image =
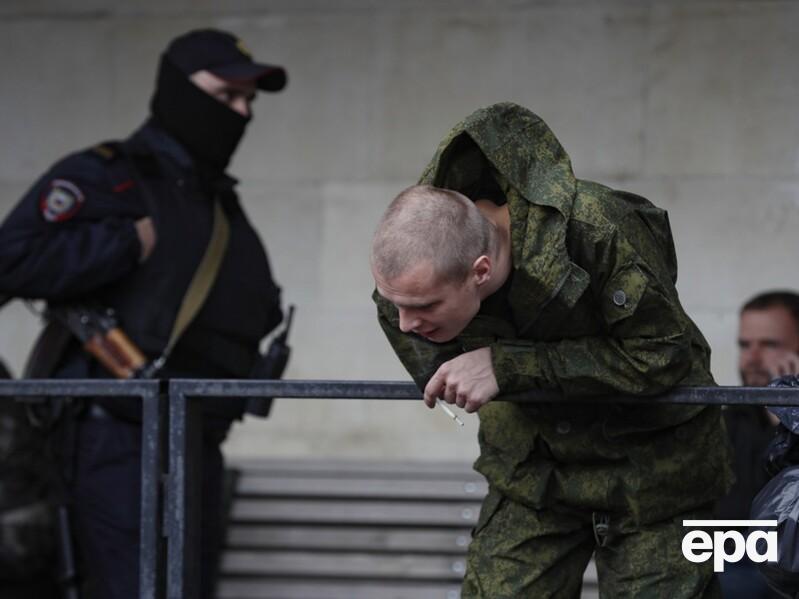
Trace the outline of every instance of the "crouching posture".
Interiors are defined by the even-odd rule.
[[[548,127],[534,114],[514,104],[498,104],[471,114],[445,138],[417,186],[405,190],[390,204],[375,233],[371,257],[379,321],[398,356],[421,389],[428,407],[439,399],[479,413],[481,454],[474,467],[488,479],[489,488],[470,547],[463,596],[492,599],[526,597],[579,597],[583,570],[594,552],[603,597],[713,597],[719,594],[710,563],[692,564],[682,556],[683,519],[708,518],[713,503],[729,485],[728,455],[717,407],[653,404],[644,398],[634,405],[592,402],[592,397],[619,393],[650,396],[680,385],[712,385],[707,342],[681,307],[675,287],[676,258],[666,213],[641,197],[574,178],[569,159]],[[493,400],[497,395],[547,388],[585,399],[584,403],[524,404]]]

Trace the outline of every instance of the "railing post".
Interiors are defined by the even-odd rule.
[[[212,397],[255,397],[418,400],[420,394],[414,383],[397,381],[207,380],[198,379],[168,381],[168,394],[164,394],[165,381],[55,380],[0,381],[0,399],[27,398],[49,398],[55,396],[92,397],[138,397],[142,399],[140,594],[141,599],[194,599],[200,595],[200,496],[202,399]],[[591,398],[591,402],[623,403],[636,405],[681,404],[695,405],[710,404],[780,406],[799,406],[799,388],[705,387],[684,387],[653,397],[608,396]],[[496,401],[579,403],[586,399],[578,397],[563,397],[554,391],[537,391],[497,397]],[[164,473],[165,450],[169,449],[169,469]]]
[[[200,488],[201,454],[200,438],[201,432],[201,402],[187,396],[179,383],[171,380],[169,388],[169,472],[166,501],[167,567],[167,599],[195,599],[199,597],[200,558]]]
[[[163,590],[164,578],[163,489],[165,462],[164,444],[167,418],[167,400],[159,382],[154,382],[142,396],[141,482],[140,549],[140,566],[139,579],[140,599],[161,599],[165,596]]]

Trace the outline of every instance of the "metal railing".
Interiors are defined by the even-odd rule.
[[[140,599],[193,599],[199,596],[199,511],[201,404],[207,398],[278,398],[417,400],[421,396],[414,383],[388,381],[238,380],[174,379],[169,381],[40,380],[0,381],[0,398],[26,398],[71,397],[78,398],[117,397],[139,398],[142,403],[140,589]],[[705,387],[682,387],[658,396],[565,397],[550,390],[500,396],[496,400],[524,403],[560,402],[573,403],[715,404],[778,406],[799,405],[799,388]]]
[[[117,397],[128,397],[141,400],[142,412],[140,550],[140,598],[157,599],[163,596],[158,590],[162,584],[162,521],[159,516],[162,498],[162,479],[164,472],[164,441],[166,418],[166,395],[160,391],[165,386],[158,380],[133,380],[129,381],[99,380],[1,380],[0,385],[0,399],[18,398],[29,401],[39,398],[69,397],[76,398]]]

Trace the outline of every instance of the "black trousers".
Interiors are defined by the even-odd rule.
[[[139,425],[108,416],[103,418],[89,417],[79,420],[75,429],[73,473],[69,488],[74,517],[74,525],[78,548],[80,576],[86,581],[86,599],[139,599],[139,553],[141,450],[141,429]],[[219,553],[222,542],[222,486],[223,460],[218,442],[203,440],[202,488],[201,575],[202,598],[212,597]]]

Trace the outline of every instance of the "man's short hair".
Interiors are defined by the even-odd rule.
[[[741,314],[750,310],[764,310],[776,307],[784,307],[791,315],[799,332],[799,294],[789,290],[774,290],[759,294],[748,300],[741,309]]]
[[[459,282],[465,280],[475,260],[482,255],[494,255],[496,247],[496,234],[494,226],[469,199],[457,192],[427,185],[416,185],[403,190],[391,203],[382,217],[373,239],[371,256],[372,266],[382,277],[391,280],[405,273],[411,266],[427,262],[431,263],[436,274],[444,282]]]

